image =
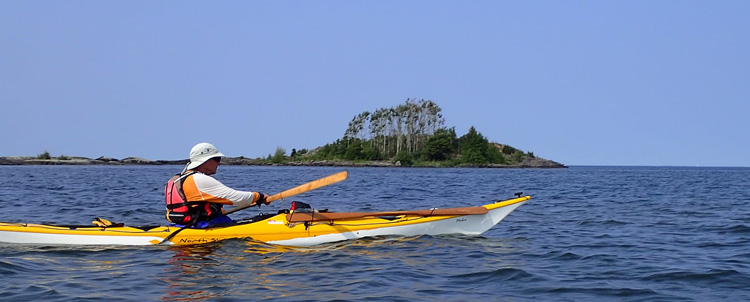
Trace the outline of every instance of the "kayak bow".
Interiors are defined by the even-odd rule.
[[[455,234],[480,235],[494,226],[514,210],[528,201],[531,196],[526,196],[473,207],[404,211],[335,213],[310,211],[260,215],[253,219],[228,226],[200,229],[186,228],[173,235],[181,227],[171,226],[143,227],[119,226],[106,227],[96,226],[63,226],[17,223],[0,223],[0,242],[24,244],[111,245],[153,245],[160,244],[187,245],[213,242],[234,238],[247,238],[273,244],[293,246],[309,246],[331,242],[375,236],[406,236]]]

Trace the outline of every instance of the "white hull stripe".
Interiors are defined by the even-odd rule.
[[[59,244],[82,245],[153,245],[153,239],[160,243],[163,238],[148,236],[118,236],[96,235],[53,234],[22,232],[0,231],[0,236],[3,242],[12,243],[37,244]]]

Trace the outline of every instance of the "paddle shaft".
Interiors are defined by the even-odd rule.
[[[274,201],[303,193],[325,186],[345,180],[347,177],[347,171],[343,171],[314,181],[312,181],[307,183],[285,191],[269,196],[266,200],[266,204]],[[243,207],[239,207],[225,211],[224,214],[230,214],[249,207],[255,206],[257,204],[254,204]]]

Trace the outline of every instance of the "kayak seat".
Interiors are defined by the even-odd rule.
[[[389,216],[376,216],[376,218],[387,220],[391,221],[399,219],[400,216],[391,215]]]
[[[139,229],[145,231],[143,232],[147,232],[152,229],[160,227],[162,225],[152,225],[148,226],[131,226],[131,227]]]

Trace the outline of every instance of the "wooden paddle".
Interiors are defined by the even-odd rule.
[[[322,187],[345,180],[347,177],[347,171],[343,171],[338,173],[313,181],[307,183],[285,191],[267,197],[266,202],[269,203],[279,199],[281,199],[303,193]],[[258,204],[254,204],[243,207],[239,207],[228,210],[223,213],[226,215],[250,207],[257,205]]]

